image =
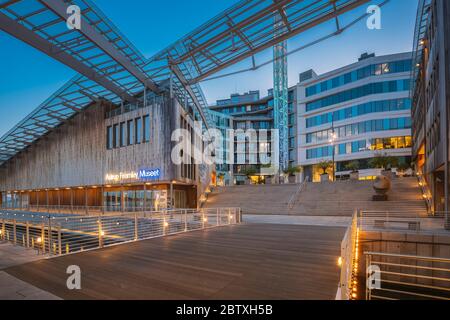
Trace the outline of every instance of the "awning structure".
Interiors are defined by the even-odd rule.
[[[139,94],[148,89],[157,93],[161,91],[160,86],[169,83],[179,101],[191,105],[206,125],[211,124],[206,100],[199,84],[201,80],[293,36],[301,33],[331,19],[339,26],[339,16],[369,1],[361,0],[242,0],[151,58],[147,60],[90,0],[0,0],[0,29],[23,41],[80,73],[0,139],[0,165],[13,157],[95,101],[105,101],[115,104],[124,102],[135,103]],[[81,30],[67,28],[67,8],[71,5],[77,5],[81,10]],[[283,23],[273,23],[281,15]]]

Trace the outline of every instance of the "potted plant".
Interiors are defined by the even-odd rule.
[[[359,162],[357,161],[352,161],[346,165],[346,169],[351,171],[350,176],[350,180],[359,180],[359,171],[358,173],[359,167]]]
[[[317,166],[322,170],[321,179],[320,177],[321,182],[325,182],[329,181],[329,177],[328,172],[329,169],[332,169],[333,165],[334,165],[332,161],[323,161],[317,164]]]
[[[285,171],[284,169],[284,174],[288,176],[288,179],[289,183],[295,183],[296,181],[296,174],[300,173],[301,171],[301,167],[295,166],[289,166]]]
[[[255,176],[257,172],[255,168],[251,167],[252,168],[248,168],[243,172],[246,177],[245,184],[247,185],[251,184],[251,180],[250,180],[252,176]]]
[[[396,158],[391,158],[386,155],[388,154],[378,154],[373,158],[369,161],[369,165],[374,168],[381,169],[382,169],[381,175],[383,175],[389,178],[392,178],[392,167],[396,167],[398,164],[398,159]]]
[[[218,178],[217,181],[217,185],[224,186],[225,184],[224,180],[225,178],[225,174],[223,173],[219,173],[217,177]]]

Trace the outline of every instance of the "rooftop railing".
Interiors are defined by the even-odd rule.
[[[382,230],[417,232],[438,232],[447,233],[450,228],[450,214],[447,212],[437,212],[432,216],[425,216],[422,212],[406,211],[361,211],[360,220],[361,231],[384,231]]]
[[[181,209],[160,211],[103,215],[96,216],[92,215],[85,216],[67,215],[44,215],[14,212],[0,212],[0,239],[18,245],[33,249],[42,254],[61,255],[74,253],[142,240],[228,225],[238,224],[242,222],[241,210],[237,208],[218,208],[216,209]]]
[[[450,259],[439,258],[374,252],[366,252],[366,266],[368,266],[366,274],[366,300],[441,300],[450,300]]]

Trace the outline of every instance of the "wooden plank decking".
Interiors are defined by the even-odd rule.
[[[344,228],[262,224],[244,224],[149,240],[47,260],[43,260],[5,270],[7,273],[64,299],[324,299],[334,299],[339,279],[339,269],[337,265],[341,240],[345,232]],[[66,268],[71,265],[79,265],[82,272],[82,291],[69,291],[66,287]]]

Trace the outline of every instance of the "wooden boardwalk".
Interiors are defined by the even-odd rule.
[[[345,228],[262,224],[243,224],[149,240],[47,260],[43,260],[4,270],[9,274],[64,299],[256,299],[335,299],[339,277],[339,270],[337,260],[340,254],[340,242],[345,232]],[[78,291],[69,291],[66,286],[67,275],[66,270],[69,265],[79,265],[82,272],[82,289]]]

